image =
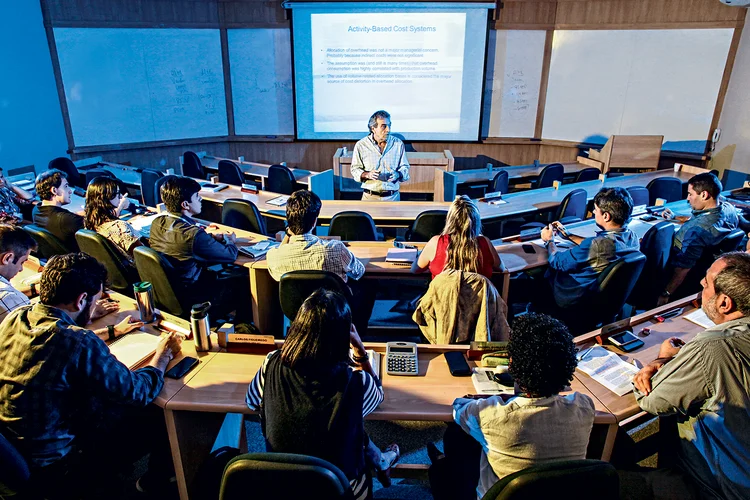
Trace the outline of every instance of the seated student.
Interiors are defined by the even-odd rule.
[[[356,304],[351,304],[357,328],[365,333],[374,303],[374,292],[371,287],[354,286],[353,280],[359,280],[364,275],[365,267],[349,250],[342,241],[334,240],[323,240],[312,234],[322,205],[320,198],[313,192],[306,190],[300,190],[293,193],[288,200],[286,206],[287,229],[279,247],[270,250],[266,256],[269,272],[272,278],[279,282],[282,275],[288,272],[300,270],[323,270],[332,272],[348,283],[353,292]]]
[[[658,306],[668,302],[672,293],[676,292],[687,276],[689,272],[699,261],[705,248],[718,244],[729,232],[738,227],[738,216],[732,205],[725,201],[718,201],[723,185],[713,173],[701,173],[688,180],[688,191],[687,200],[692,209],[692,217],[676,216],[668,209],[661,213],[667,219],[674,218],[683,224],[675,234],[669,264],[674,270],[658,301]],[[694,284],[686,283],[689,288]]]
[[[476,203],[463,194],[455,198],[448,211],[445,226],[441,234],[431,238],[412,266],[412,272],[417,273],[425,272],[428,268],[433,279],[445,269],[460,269],[459,261],[471,262],[473,271],[481,274],[491,279],[493,271],[504,271],[504,267],[496,250],[489,239],[481,234],[481,218]]]
[[[515,380],[516,394],[511,396],[471,397],[457,398],[453,404],[455,425],[451,424],[444,439],[445,452],[442,456],[434,445],[428,445],[428,452],[433,463],[429,473],[433,493],[436,499],[462,500],[469,498],[481,498],[499,480],[508,475],[532,466],[551,461],[584,459],[595,415],[594,402],[586,395],[576,393],[560,395],[572,380],[577,363],[576,356],[577,351],[571,335],[563,323],[546,315],[530,313],[515,319],[508,347],[510,360],[509,372]]]
[[[236,309],[238,319],[249,320],[252,313],[248,303],[249,293],[249,277],[246,269],[234,266],[216,272],[208,267],[217,264],[232,264],[237,258],[236,236],[233,232],[210,234],[192,218],[202,210],[202,199],[199,193],[200,185],[192,178],[180,176],[171,176],[161,185],[160,192],[168,213],[153,220],[150,230],[149,243],[151,248],[162,254],[173,269],[167,272],[175,281],[175,289],[181,294],[180,301],[188,311],[192,304],[209,301],[213,304],[209,314],[213,317],[221,317]]]
[[[113,356],[101,338],[85,328],[106,282],[106,269],[92,257],[79,253],[55,256],[48,261],[40,282],[40,299],[38,303],[15,309],[0,326],[0,419],[5,437],[10,440],[30,464],[33,488],[45,489],[45,498],[76,498],[74,491],[86,488],[105,470],[116,471],[121,459],[140,457],[134,452],[151,453],[147,476],[141,478],[141,488],[168,483],[171,475],[171,458],[162,411],[154,407],[147,407],[159,394],[164,383],[163,374],[168,363],[180,350],[180,337],[172,334],[163,338],[148,366],[132,372]],[[117,337],[140,327],[142,323],[125,321],[110,328],[109,339]]]
[[[281,349],[269,354],[248,388],[246,402],[249,408],[260,411],[268,451],[309,455],[329,461],[342,470],[350,482],[355,499],[371,498],[367,469],[372,466],[378,470],[379,479],[389,485],[385,474],[399,457],[398,445],[391,445],[384,454],[371,442],[365,432],[363,419],[383,401],[383,388],[369,361],[367,353],[352,322],[350,309],[344,297],[338,293],[320,289],[305,300],[291,325],[288,335]],[[350,345],[354,353],[354,361],[356,368],[352,367],[349,353]],[[271,492],[255,492],[265,499]]]
[[[37,246],[35,240],[29,235],[22,228],[6,224],[0,224],[0,323],[12,311],[18,307],[30,304],[29,297],[12,286],[10,280],[21,271],[30,254]]]
[[[68,183],[67,176],[63,171],[52,169],[38,175],[36,181],[36,191],[42,202],[33,208],[32,217],[34,224],[45,229],[59,239],[65,247],[71,251],[78,251],[78,246],[75,239],[75,233],[84,227],[84,218],[61,207],[70,203],[72,190]]]
[[[750,317],[750,255],[738,252],[724,254],[713,263],[702,282],[702,310],[716,325],[702,332],[686,343],[675,336],[663,342],[657,359],[647,365],[634,377],[635,395],[642,409],[655,415],[677,415],[679,438],[676,469],[651,473],[642,478],[641,484],[652,484],[656,490],[664,479],[672,479],[670,488],[675,489],[674,476],[681,477],[683,489],[689,489],[694,483],[699,489],[701,498],[750,499],[750,412]]]
[[[118,218],[123,210],[129,206],[127,195],[122,195],[119,183],[114,179],[102,176],[94,179],[89,183],[86,193],[85,216],[85,228],[96,232],[113,243],[127,261],[133,264],[133,251],[135,247],[142,245],[139,232],[134,229],[129,223]]]
[[[8,182],[3,175],[3,169],[0,167],[0,223],[10,223],[14,224],[20,222],[23,218],[19,204],[28,205],[33,198],[33,194],[23,189]]]

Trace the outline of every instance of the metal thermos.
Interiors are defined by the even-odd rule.
[[[191,329],[196,349],[196,351],[201,352],[209,351],[211,349],[210,330],[209,325],[208,310],[211,306],[210,301],[198,304],[194,304],[191,310],[190,319]]]
[[[137,303],[141,321],[145,323],[152,323],[155,319],[155,311],[154,307],[152,285],[150,282],[145,281],[136,283],[133,285],[135,298]]]

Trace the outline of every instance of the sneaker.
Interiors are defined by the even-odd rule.
[[[391,444],[382,452],[381,467],[377,472],[377,478],[381,485],[386,488],[391,486],[392,482],[390,476],[391,469],[398,461],[400,457],[400,450],[397,444]]]

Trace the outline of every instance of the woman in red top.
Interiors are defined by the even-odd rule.
[[[505,270],[497,252],[489,239],[481,234],[481,220],[478,208],[474,202],[466,196],[457,196],[449,209],[446,220],[446,224],[441,234],[431,238],[412,266],[412,272],[419,273],[430,270],[433,279],[445,269],[455,269],[470,272],[477,272],[490,279],[494,270],[501,271]]]

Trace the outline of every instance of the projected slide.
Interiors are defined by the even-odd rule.
[[[373,112],[383,109],[391,114],[392,132],[408,140],[461,141],[476,141],[479,135],[485,49],[487,36],[487,10],[496,4],[404,3],[298,3],[292,2],[293,21],[296,134],[299,139],[356,140],[368,134],[367,121]]]
[[[387,104],[398,132],[418,132],[429,130],[440,133],[459,133],[460,127],[461,95],[466,17],[465,13],[427,13],[423,14],[371,14],[366,17],[367,25],[362,24],[363,16],[359,14],[312,14],[312,47],[314,130],[318,132],[363,131],[362,118]]]

